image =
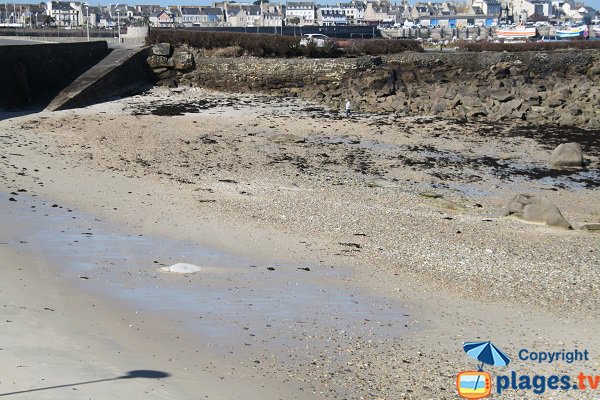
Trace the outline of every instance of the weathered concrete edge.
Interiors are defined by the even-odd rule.
[[[155,79],[151,71],[146,62],[150,49],[147,47],[141,49],[124,62],[111,68],[108,68],[101,78],[84,86],[73,95],[68,95],[64,102],[59,102],[56,104],[54,100],[46,109],[50,111],[56,111],[83,107],[101,102],[109,98],[130,93],[138,90],[145,85],[154,83]],[[65,88],[64,92],[70,92],[69,88]],[[62,92],[57,98],[61,96]]]

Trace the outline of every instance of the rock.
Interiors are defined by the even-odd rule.
[[[547,102],[549,106],[554,107],[558,106],[564,103],[568,100],[570,93],[570,92],[569,88],[563,88],[561,89],[555,90],[548,93],[547,98]]]
[[[168,273],[191,274],[195,273],[200,272],[202,268],[198,266],[192,264],[182,263],[177,263],[167,267],[160,267],[160,271]]]
[[[461,104],[468,108],[477,107],[481,106],[483,101],[479,98],[474,96],[459,96],[460,104]]]
[[[590,118],[586,125],[586,129],[591,130],[595,130],[600,129],[600,118]]]
[[[449,87],[445,88],[445,92],[443,96],[441,96],[448,100],[451,100],[457,97],[457,95],[459,95],[458,87],[454,86],[447,86]],[[463,94],[461,93],[460,95],[462,96]]]
[[[431,111],[433,113],[440,113],[445,111],[446,110],[446,106],[440,102],[437,102],[432,106]]]
[[[174,64],[173,60],[168,58],[164,56],[160,56],[155,55],[148,57],[147,61],[149,66],[154,69],[155,68],[168,67],[172,67],[175,65]]]
[[[474,108],[476,107],[468,109],[467,114],[466,112],[467,117],[472,118],[484,117],[488,115],[490,111],[484,108]]]
[[[394,100],[390,105],[393,110],[397,112],[403,112],[405,108],[405,103],[402,101]]]
[[[505,108],[511,111],[516,110],[520,108],[522,104],[522,100],[518,99],[514,99],[503,103],[502,104],[500,108],[501,109]]]
[[[152,48],[152,53],[155,55],[160,56],[164,56],[168,57],[171,53],[171,45],[168,43],[158,43],[160,44],[155,44]]]
[[[173,78],[177,75],[176,71],[172,70],[166,70],[164,71],[155,75],[159,78],[157,79],[163,80],[171,78]]]
[[[176,78],[166,78],[168,79],[164,79],[156,83],[157,86],[162,86],[170,88],[177,88],[178,86],[178,82]]]
[[[427,198],[434,198],[432,199],[442,198],[443,196],[442,194],[431,192],[422,192],[417,194],[419,195],[419,196]]]
[[[511,93],[503,92],[495,92],[497,93],[493,93],[491,97],[496,100],[497,100],[502,103],[502,102],[506,102],[511,100],[515,98],[514,97]]]
[[[572,229],[571,225],[563,216],[558,208],[554,205],[537,196],[525,194],[519,194],[512,199],[509,203],[506,210],[505,216],[512,216],[523,221],[532,223],[543,224],[554,227],[566,229]]]
[[[584,230],[596,232],[600,232],[600,223],[592,223],[588,224],[585,224],[581,226],[581,229]]]
[[[190,52],[184,51],[177,51],[173,56],[174,65],[175,69],[180,70],[188,70],[193,69],[194,65],[194,60],[193,56]]]
[[[540,99],[540,94],[535,89],[530,86],[524,86],[519,89],[520,96],[519,97],[523,98],[525,100],[533,102],[536,106],[539,103]]]
[[[381,178],[378,178],[371,180],[366,183],[368,187],[387,188],[396,188],[401,187],[399,183],[395,181]]]
[[[452,201],[445,199],[441,198],[437,198],[436,197],[435,202],[438,207],[449,211],[462,212],[466,211],[466,207],[462,205]]]
[[[579,167],[583,167],[583,153],[582,148],[580,144],[572,142],[573,143],[565,143],[561,144],[555,148],[551,155],[550,159],[550,163],[554,166]]]

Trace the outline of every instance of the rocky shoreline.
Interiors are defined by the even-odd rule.
[[[312,59],[265,59],[242,57],[234,58],[207,56],[205,51],[186,47],[172,48],[168,43],[153,46],[154,55],[147,59],[160,84],[170,86],[195,86],[230,92],[250,93],[259,92],[280,96],[296,96],[341,110],[347,98],[356,110],[371,113],[389,113],[404,116],[428,115],[456,119],[496,121],[522,121],[528,124],[572,126],[592,131],[600,130],[600,52],[596,50],[513,53],[409,53],[392,56],[318,60]]]

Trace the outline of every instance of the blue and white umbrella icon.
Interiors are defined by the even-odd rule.
[[[484,364],[495,366],[507,366],[510,362],[510,358],[489,341],[484,342],[467,342],[463,344],[464,351],[470,356],[476,359],[482,363],[479,368],[481,371]]]
[[[484,342],[464,342],[463,347],[464,351],[470,356],[481,362],[481,364],[478,368],[479,371],[483,371],[483,364],[486,364],[494,366],[507,366],[510,362],[510,358],[489,341]],[[477,388],[480,377],[479,374],[474,387]]]

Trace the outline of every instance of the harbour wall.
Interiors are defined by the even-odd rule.
[[[227,58],[207,57],[200,51],[183,47],[172,51],[161,67],[153,66],[159,78],[185,85],[190,85],[232,92],[261,92],[285,96],[299,96],[340,110],[348,98],[354,109],[367,112],[386,112],[404,115],[434,115],[458,119],[522,120],[537,124],[556,124],[574,126],[591,130],[600,130],[600,50],[570,50],[546,52],[483,52],[479,53],[451,52],[402,53],[394,56],[329,59],[266,59],[246,57]],[[183,70],[167,66],[176,64],[171,60],[193,56],[194,63]]]
[[[105,57],[109,52],[106,41],[97,41],[95,42],[20,45],[0,46],[0,88],[0,107],[20,107],[36,100],[41,96],[50,93],[56,93],[65,87],[83,72]]]

